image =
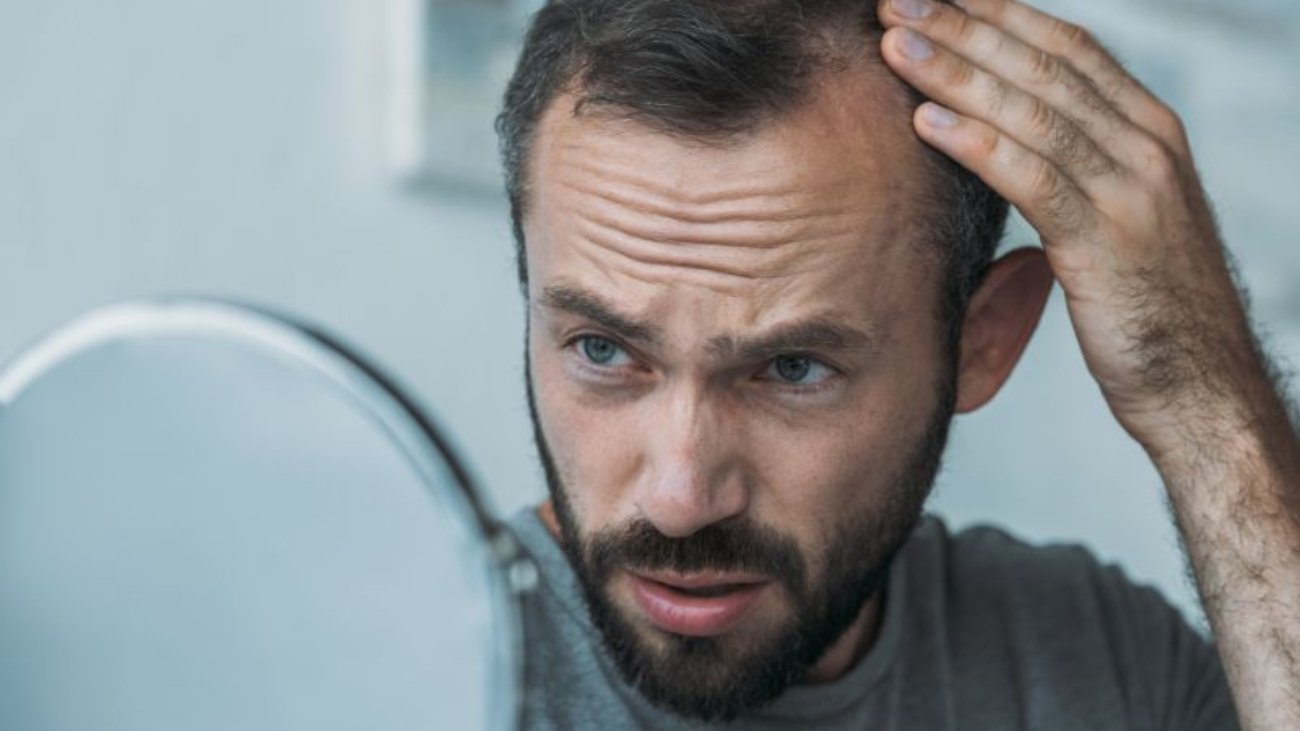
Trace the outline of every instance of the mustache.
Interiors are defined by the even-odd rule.
[[[598,579],[605,580],[619,567],[653,571],[670,571],[681,573],[708,571],[751,573],[769,577],[784,585],[796,596],[802,596],[806,587],[806,565],[795,541],[770,528],[742,520],[709,525],[686,537],[676,538],[665,536],[648,521],[640,518],[620,529],[598,533],[587,541],[588,561]]]

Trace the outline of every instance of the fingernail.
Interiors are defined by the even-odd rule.
[[[956,125],[958,120],[954,113],[944,107],[932,102],[928,102],[923,106],[922,113],[923,118],[927,125],[938,128],[950,128]]]
[[[914,60],[925,60],[933,55],[933,46],[922,35],[904,27],[900,41],[900,51],[906,56]]]
[[[906,18],[915,19],[922,19],[930,15],[934,11],[934,6],[931,0],[891,0],[892,7],[897,14]]]

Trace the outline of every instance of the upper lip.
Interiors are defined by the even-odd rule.
[[[715,587],[767,583],[770,578],[754,574],[729,572],[703,572],[687,574],[667,572],[631,571],[635,576],[672,587],[691,590]]]

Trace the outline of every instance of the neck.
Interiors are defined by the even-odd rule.
[[[883,590],[877,592],[864,605],[858,616],[845,632],[828,649],[806,675],[804,682],[808,684],[817,684],[828,683],[838,679],[848,672],[863,655],[873,646],[878,634],[881,615]]]

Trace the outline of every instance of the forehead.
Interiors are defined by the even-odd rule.
[[[931,291],[917,283],[937,278],[918,220],[927,175],[921,142],[912,131],[910,110],[897,82],[876,72],[851,70],[820,76],[807,102],[785,116],[723,143],[706,143],[666,134],[641,123],[592,110],[575,115],[573,96],[561,96],[543,116],[533,148],[525,224],[531,300],[555,281],[578,285],[640,313],[695,310],[752,324],[805,311],[888,314]]]

